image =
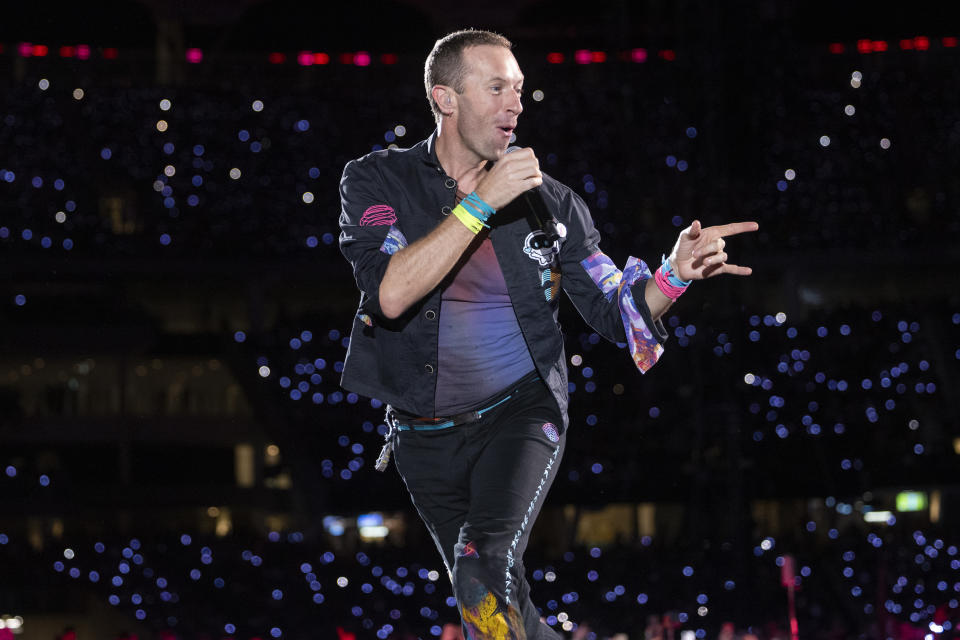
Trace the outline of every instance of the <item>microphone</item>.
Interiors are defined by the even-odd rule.
[[[545,246],[550,246],[559,240],[566,237],[566,230],[565,225],[557,221],[547,208],[539,186],[533,188],[522,194],[524,199],[532,213],[537,224],[544,234]],[[534,247],[537,248],[546,248],[544,247]],[[533,242],[539,242],[538,239]]]
[[[540,186],[537,186],[523,193],[523,197],[537,225],[544,234],[544,239],[534,239],[534,248],[545,248],[566,237],[566,227],[552,215],[546,206]],[[511,153],[521,147],[511,146],[506,149],[505,154]],[[535,246],[543,242],[544,246]]]

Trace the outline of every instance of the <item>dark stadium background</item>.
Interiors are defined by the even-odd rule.
[[[339,372],[358,296],[337,246],[338,181],[345,162],[379,147],[415,144],[433,129],[422,86],[422,60],[436,38],[465,25],[495,29],[511,38],[527,80],[517,143],[533,147],[547,172],[573,187],[590,204],[606,250],[621,266],[630,254],[655,264],[687,223],[757,219],[760,232],[730,242],[737,262],[754,267],[753,277],[698,283],[666,317],[671,336],[660,364],[641,377],[621,348],[601,342],[570,308],[563,318],[572,382],[571,436],[562,468],[533,536],[527,562],[534,598],[548,621],[571,638],[790,638],[787,583],[794,585],[799,638],[956,638],[960,592],[960,402],[960,178],[960,13],[951,2],[652,1],[442,3],[431,0],[331,3],[273,0],[7,2],[0,13],[0,639],[452,638],[457,620],[444,570],[394,471],[374,472],[384,408],[338,388]]]

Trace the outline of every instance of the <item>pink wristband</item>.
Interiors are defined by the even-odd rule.
[[[672,300],[675,301],[684,293],[687,288],[686,286],[680,287],[670,284],[661,267],[656,270],[654,274],[655,283],[663,294]]]

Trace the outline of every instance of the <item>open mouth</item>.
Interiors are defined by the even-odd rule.
[[[505,126],[499,126],[501,127],[497,127],[508,137],[509,137],[513,134],[514,128],[515,127]]]

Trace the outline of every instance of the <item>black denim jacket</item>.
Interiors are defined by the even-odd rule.
[[[456,205],[456,181],[445,174],[435,154],[436,131],[431,137],[408,149],[391,149],[374,152],[347,164],[340,183],[341,206],[339,247],[351,265],[361,294],[341,381],[343,388],[377,399],[413,415],[434,417],[441,287],[436,288],[394,321],[383,316],[378,299],[378,290],[392,254],[431,232]],[[539,191],[548,210],[566,229],[566,238],[548,244],[525,198],[519,198],[492,216],[490,236],[521,330],[540,376],[547,382],[566,421],[568,402],[568,386],[563,339],[557,319],[560,288],[566,293],[586,322],[607,340],[627,344],[637,366],[643,373],[657,361],[667,334],[659,320],[654,323],[644,299],[644,286],[651,273],[644,263],[631,257],[622,273],[598,247],[600,238],[585,203],[569,188],[546,175]],[[504,380],[505,387],[514,381]]]

